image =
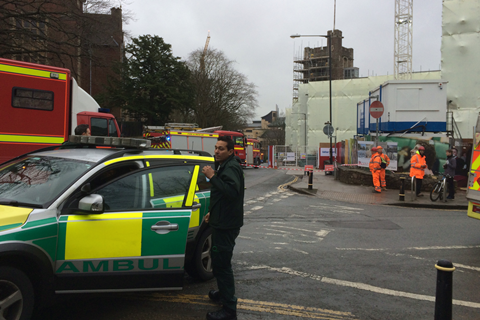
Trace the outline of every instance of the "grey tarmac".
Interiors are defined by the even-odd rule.
[[[450,259],[457,268],[453,276],[453,319],[476,319],[480,313],[480,298],[478,291],[480,280],[480,221],[469,219],[465,211],[404,208],[380,205],[360,204],[332,200],[295,193],[284,187],[296,177],[279,170],[246,168],[244,172],[246,177],[245,224],[237,241],[233,260],[239,304],[237,319],[433,319],[436,278],[435,262],[440,259]],[[205,319],[206,312],[219,308],[208,300],[207,292],[215,287],[215,281],[199,282],[187,276],[184,290],[163,292],[71,295],[60,296],[55,304],[39,313],[36,319]]]

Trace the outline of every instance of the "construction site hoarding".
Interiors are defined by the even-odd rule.
[[[442,22],[441,65],[441,78],[449,82],[447,94],[448,109],[453,112],[453,116],[461,134],[462,138],[467,138],[471,139],[473,135],[473,128],[476,124],[477,115],[480,110],[480,78],[478,75],[480,72],[480,61],[477,54],[480,52],[480,24],[480,0],[443,0]]]

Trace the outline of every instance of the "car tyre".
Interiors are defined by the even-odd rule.
[[[0,266],[0,318],[5,319],[12,319],[19,320],[30,319],[32,315],[34,306],[34,290],[31,281],[25,273],[15,268],[7,266]]]
[[[212,243],[212,232],[211,228],[207,228],[201,235],[197,244],[192,261],[191,266],[187,270],[192,277],[205,281],[209,280],[213,278],[212,265],[211,251]]]

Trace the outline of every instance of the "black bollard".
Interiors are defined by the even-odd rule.
[[[435,266],[437,270],[437,283],[436,290],[435,309],[435,313],[434,320],[452,320],[452,296],[453,274],[454,268],[452,262],[445,260],[439,260]]]
[[[399,195],[399,199],[400,201],[404,201],[405,199],[405,177],[400,177],[401,183],[401,185]]]
[[[313,182],[313,171],[309,171],[309,179],[308,186],[308,190],[312,190]]]

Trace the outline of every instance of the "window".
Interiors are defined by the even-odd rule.
[[[54,200],[64,189],[73,183],[87,171],[91,168],[92,163],[84,161],[79,161],[61,158],[49,157],[29,156],[5,165],[0,171],[0,192],[2,200],[9,200],[16,201],[23,206],[31,207],[43,207]]]
[[[242,137],[234,137],[234,141],[235,145],[240,145],[242,148],[244,145],[244,138]]]
[[[109,123],[109,136],[116,136],[114,137],[118,136],[116,125],[115,126],[115,122],[114,120],[110,120]]]
[[[97,118],[91,118],[91,135],[94,136],[108,136],[108,121],[107,119]]]
[[[21,19],[15,19],[15,26],[19,35],[17,40],[22,50],[14,55],[15,59],[27,62],[46,64],[46,54],[47,50],[45,42],[47,31],[47,26],[44,20],[40,17],[33,17],[29,20]]]
[[[189,188],[194,166],[171,166],[151,169],[133,173],[117,180],[106,186],[99,189],[93,193],[103,195],[106,211],[140,210],[156,208],[156,209],[169,208],[173,207],[178,208],[183,206],[185,196]]]
[[[211,186],[211,183],[208,181],[207,180],[206,176],[201,172],[199,172],[197,183],[198,187],[198,191],[206,191],[210,190]],[[200,166],[203,167],[203,166],[204,165]]]
[[[14,87],[12,90],[12,107],[19,108],[34,109],[39,110],[52,111],[54,106],[54,93],[51,91],[45,91],[33,89]]]

